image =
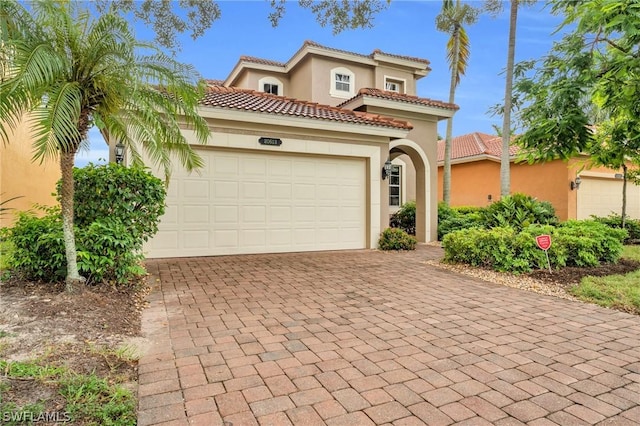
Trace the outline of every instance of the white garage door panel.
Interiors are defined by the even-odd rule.
[[[581,176],[582,181],[577,194],[577,219],[588,219],[592,215],[603,216],[607,216],[612,213],[621,214],[622,200],[622,190],[623,182],[618,179],[609,179],[597,178],[586,176]],[[640,187],[627,182],[627,215],[633,218],[640,219]]]
[[[193,256],[364,248],[366,243],[365,215],[366,173],[365,161],[361,159],[299,157],[292,155],[200,150],[207,168],[199,173],[174,172],[168,192],[166,212],[162,219],[159,232],[145,247],[148,257]]]

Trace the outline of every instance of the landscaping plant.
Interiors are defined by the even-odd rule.
[[[390,220],[390,228],[398,228],[403,230],[407,233],[411,235],[415,235],[416,213],[416,205],[415,201],[409,201],[401,206],[400,210],[399,210],[393,214]]]
[[[91,165],[74,171],[77,182],[75,202],[78,270],[92,283],[109,282],[124,283],[145,272],[141,265],[143,244],[157,231],[160,217],[164,212],[165,189],[162,181],[141,168],[111,164],[102,166]],[[20,212],[14,227],[8,233],[15,250],[9,262],[10,268],[25,279],[53,282],[64,280],[67,273],[60,208],[44,208],[44,217],[37,217],[34,213]]]
[[[384,251],[393,250],[414,250],[418,240],[401,229],[395,228],[386,228],[381,234],[378,244],[379,249]]]

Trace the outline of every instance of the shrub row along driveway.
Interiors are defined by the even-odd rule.
[[[442,256],[439,248],[424,246],[409,254],[359,251],[158,260],[147,262],[154,286],[143,320],[143,330],[154,344],[139,365],[139,424],[235,424],[327,424],[331,425],[402,424],[561,424],[636,424],[640,419],[640,318],[623,313],[491,284],[426,265],[422,261]]]

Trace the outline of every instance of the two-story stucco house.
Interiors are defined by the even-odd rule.
[[[415,199],[417,203],[417,236],[420,242],[434,240],[437,234],[437,122],[453,115],[457,106],[416,96],[416,82],[430,72],[428,60],[375,51],[370,54],[359,54],[326,47],[308,41],[285,63],[242,56],[224,81],[210,81],[210,89],[201,104],[201,115],[208,120],[212,133],[208,145],[195,147],[207,164],[201,171],[190,174],[175,167],[168,190],[167,208],[158,233],[145,248],[148,257],[200,256],[234,254],[376,248],[380,232],[388,226],[389,214],[404,201]],[[388,160],[395,164],[386,173],[382,171]],[[187,137],[195,140],[189,130],[184,130]]]

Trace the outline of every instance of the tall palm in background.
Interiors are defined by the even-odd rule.
[[[527,4],[534,4],[538,0],[510,0],[510,7],[509,32],[508,42],[507,61],[505,72],[505,93],[503,111],[502,142],[501,167],[500,170],[501,196],[506,196],[510,194],[510,156],[511,134],[511,118],[513,94],[513,82],[517,23],[518,9],[520,5]],[[485,9],[495,15],[501,12],[503,8],[503,0],[485,0]]]
[[[1,63],[0,74],[0,138],[3,143],[10,143],[8,130],[17,127],[25,115],[29,118],[34,136],[33,148],[34,160],[59,159],[61,171],[61,203],[67,272],[67,291],[85,280],[78,272],[73,220],[74,186],[73,176],[74,158],[79,149],[88,144],[88,131],[94,125],[126,146],[133,163],[141,163],[143,153],[154,163],[163,167],[166,175],[170,174],[172,156],[176,157],[189,170],[200,167],[203,161],[191,148],[180,131],[181,124],[193,129],[199,142],[206,143],[209,133],[207,124],[197,113],[197,104],[205,89],[194,70],[171,59],[153,46],[137,42],[126,21],[115,13],[106,13],[94,18],[76,2],[45,0],[29,3],[29,9],[17,2],[0,0]]]
[[[436,25],[437,29],[450,35],[447,45],[447,58],[451,72],[451,77],[448,103],[455,103],[455,95],[456,87],[460,82],[461,76],[465,74],[470,56],[470,43],[464,25],[471,25],[477,21],[478,10],[458,0],[443,0],[442,12],[436,17]],[[450,202],[451,180],[451,160],[453,117],[447,120],[445,143],[443,181],[443,199],[447,206]]]

